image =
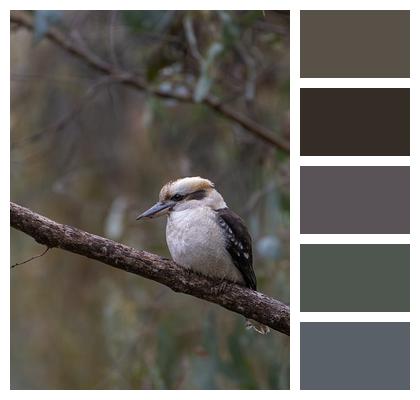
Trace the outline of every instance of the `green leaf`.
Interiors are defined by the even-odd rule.
[[[162,33],[168,28],[174,15],[174,11],[162,11],[123,11],[122,14],[124,22],[127,24],[132,31],[137,32],[149,31]]]
[[[290,194],[286,192],[283,192],[281,198],[281,206],[284,212],[290,212]]]
[[[34,38],[38,41],[44,37],[51,25],[55,24],[61,19],[62,13],[61,11],[39,10],[34,12]]]
[[[232,18],[230,13],[226,11],[218,11],[218,14],[222,22],[222,32],[223,42],[226,47],[230,47],[239,39],[240,33],[240,29]]]

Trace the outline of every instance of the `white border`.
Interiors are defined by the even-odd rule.
[[[418,43],[420,24],[418,0],[339,0],[283,0],[203,1],[199,4],[190,0],[142,2],[138,1],[86,1],[74,0],[70,3],[62,1],[13,1],[2,0],[1,5],[1,39],[3,54],[9,54],[9,9],[16,9],[143,9],[266,9],[286,9],[291,10],[291,156],[291,304],[291,391],[265,391],[261,394],[250,391],[218,391],[216,395],[225,398],[235,396],[248,398],[261,395],[273,399],[280,397],[290,399],[306,398],[323,399],[334,399],[338,396],[344,399],[351,399],[355,396],[370,399],[378,393],[370,391],[299,391],[299,321],[326,320],[327,316],[317,313],[310,316],[299,312],[299,243],[332,243],[333,237],[329,235],[299,235],[299,165],[411,165],[411,235],[402,235],[397,238],[392,235],[353,235],[349,238],[343,235],[336,236],[338,243],[411,243],[411,311],[408,317],[405,313],[381,313],[375,316],[364,314],[368,318],[380,318],[384,321],[398,319],[411,321],[411,391],[380,391],[379,396],[384,399],[419,397],[418,379],[420,375],[419,360],[419,304],[420,260],[418,247],[420,214],[415,204],[420,204],[419,187],[419,155],[418,148],[420,127],[418,117],[420,107],[418,71],[420,47]],[[323,157],[321,162],[299,156],[299,87],[348,87],[357,83],[358,87],[411,87],[411,158],[395,161],[383,158],[346,159],[341,161]],[[411,79],[300,79],[299,74],[299,9],[411,9]],[[1,283],[3,329],[0,331],[2,350],[0,381],[4,396],[19,398],[29,394],[34,399],[56,398],[56,391],[9,391],[10,380],[9,351],[9,260],[5,257]],[[7,134],[10,128],[9,111],[10,107],[9,88],[9,60],[3,56],[0,61],[3,81],[1,97],[3,126],[0,147],[5,154],[1,158],[6,186],[9,182],[9,138]],[[141,391],[103,391],[61,391],[58,395],[72,399],[75,395],[83,398],[100,396],[104,398],[118,397],[137,398],[140,394],[143,398],[166,397],[184,399],[197,397],[196,391]],[[1,240],[6,255],[9,250],[9,234],[6,190],[2,190]],[[198,395],[205,400],[215,393],[201,390]],[[340,313],[329,316],[337,319],[349,318],[349,314]],[[359,316],[354,320],[361,320],[365,317]]]

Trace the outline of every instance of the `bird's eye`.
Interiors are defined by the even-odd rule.
[[[185,197],[180,194],[176,194],[172,196],[171,199],[171,200],[175,201],[179,201],[183,199]]]

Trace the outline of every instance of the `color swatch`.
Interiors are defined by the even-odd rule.
[[[408,244],[302,244],[300,253],[301,273],[300,272],[301,286],[300,291],[301,295],[300,306],[302,312],[410,312],[410,249]]]
[[[410,90],[406,88],[356,88],[331,88],[301,89],[300,101],[301,113],[300,128],[301,136],[300,143],[302,156],[410,156]]]
[[[403,10],[316,10],[312,11],[301,11],[300,25],[301,55],[301,78],[334,78],[338,77],[349,78],[359,77],[386,78],[405,78],[410,76],[410,12]]]
[[[349,322],[347,323],[301,323],[301,331],[300,335],[301,345],[301,389],[334,389],[338,390],[353,389],[401,389],[410,389],[410,338],[409,323],[363,323]]]
[[[301,233],[308,234],[408,234],[410,230],[410,178],[409,167],[403,166],[351,166],[353,167],[339,166],[330,167],[304,166],[301,170]]]
[[[395,240],[384,235],[410,234],[410,167],[406,164],[410,153],[410,88],[395,87],[396,80],[375,78],[410,78],[410,11],[406,10],[313,10],[300,12],[300,78],[336,78],[319,80],[300,79],[300,156],[309,156],[300,170],[300,233],[319,235],[314,243],[300,243],[300,312],[315,313],[311,317],[314,322],[301,322],[300,343],[300,389],[378,389],[410,389],[410,322],[389,322],[391,313],[410,313],[410,240],[405,244],[391,244]],[[351,316],[353,321],[359,316],[370,322],[321,322],[328,318],[346,320],[350,313],[361,313]],[[330,237],[325,235],[352,234],[351,243],[345,243],[347,236],[339,236],[339,244],[332,244]],[[345,165],[333,165],[339,156]],[[397,86],[409,86],[410,79]],[[395,156],[406,157],[396,161]]]

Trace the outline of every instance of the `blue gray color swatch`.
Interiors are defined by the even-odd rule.
[[[329,389],[333,390],[364,389],[386,390],[395,389],[401,390],[410,388],[410,338],[409,323],[390,323],[386,322],[374,323],[347,323],[301,323],[301,358],[300,362],[301,376],[301,389]]]

